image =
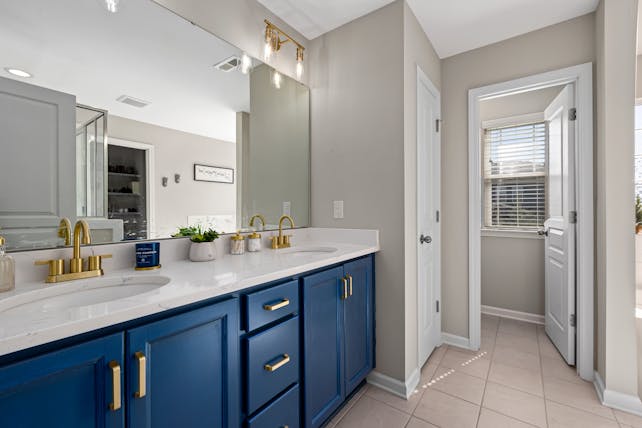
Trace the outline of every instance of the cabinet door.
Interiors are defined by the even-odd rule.
[[[343,334],[342,330],[343,300],[341,301],[343,268],[334,268],[315,274],[303,277],[304,333],[304,382],[305,426],[312,428],[319,427],[343,401],[345,396],[342,351],[343,353]]]
[[[124,426],[123,393],[117,389],[122,385],[123,339],[122,334],[117,334],[60,350],[0,368],[0,427],[41,428],[39,427],[81,428],[102,427],[115,428]],[[121,405],[113,402],[115,392]],[[121,370],[109,368],[111,363],[118,366]],[[110,410],[114,403],[119,408]]]
[[[345,365],[346,395],[350,394],[363,380],[373,368],[373,355],[374,351],[373,340],[373,321],[374,317],[373,310],[373,297],[372,262],[371,258],[365,258],[344,264],[344,272],[349,281],[351,277],[352,289],[344,303]]]
[[[218,428],[239,426],[239,321],[238,298],[220,303],[146,325],[127,332],[128,400],[128,426],[132,428],[149,427],[157,428],[196,427]]]

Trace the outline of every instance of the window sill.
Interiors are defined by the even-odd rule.
[[[544,239],[544,237],[539,235],[536,230],[512,230],[490,229],[481,229],[481,237],[496,237],[507,238],[530,239]]]

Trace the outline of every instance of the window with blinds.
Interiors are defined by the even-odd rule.
[[[485,227],[492,229],[534,229],[543,226],[546,216],[547,126],[545,122],[527,124],[488,129],[484,130],[484,164],[483,169],[485,197]]]

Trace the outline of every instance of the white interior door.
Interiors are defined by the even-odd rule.
[[[574,85],[568,84],[545,110],[545,117],[548,123],[549,140],[548,153],[548,187],[547,198],[549,215],[544,225],[545,241],[545,331],[569,365],[575,364],[575,242],[576,225],[574,154],[575,134]]]
[[[441,341],[441,321],[439,305],[440,293],[440,228],[439,224],[440,188],[440,144],[439,131],[440,103],[439,92],[418,68],[417,101],[417,189],[418,239],[417,243],[418,263],[418,307],[419,333],[418,360],[421,368],[434,349]]]

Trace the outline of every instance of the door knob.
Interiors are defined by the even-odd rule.
[[[538,235],[543,236],[548,236],[548,229],[540,229],[537,231]]]
[[[430,244],[432,241],[432,237],[430,236],[424,236],[423,233],[420,237],[420,243],[423,244]]]

